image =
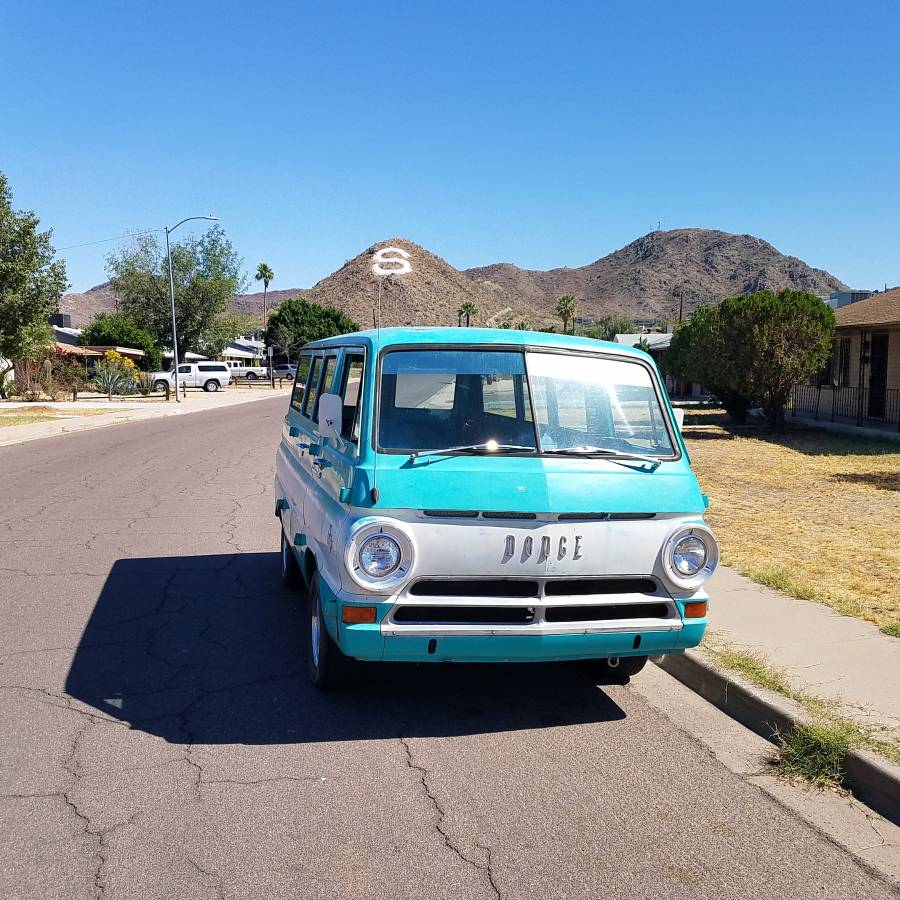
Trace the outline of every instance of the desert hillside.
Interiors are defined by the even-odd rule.
[[[471,299],[479,309],[475,321],[480,325],[525,319],[533,326],[553,322],[557,297],[570,292],[579,300],[579,314],[595,316],[618,312],[640,320],[676,317],[682,300],[686,316],[697,306],[763,288],[778,290],[789,286],[823,296],[846,286],[836,277],[797,258],[786,256],[761,238],[704,229],[683,229],[652,232],[586,266],[538,271],[501,263],[460,271],[435,254],[404,238],[393,238],[371,245],[311,288],[269,290],[270,308],[287,298],[301,294],[319,303],[338,306],[364,327],[372,326],[381,289],[381,325],[456,324],[459,304]],[[59,310],[72,314],[74,325],[86,324],[97,311],[115,309],[115,297],[107,282],[82,293],[64,295]],[[373,271],[377,251],[396,246],[407,253],[408,273],[378,277]],[[247,313],[262,313],[262,292],[235,296],[232,308]],[[399,263],[384,263],[384,269],[396,269]]]

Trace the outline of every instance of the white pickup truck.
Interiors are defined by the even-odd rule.
[[[259,378],[269,379],[269,371],[267,366],[254,366],[247,364],[242,360],[228,360],[227,365],[231,373],[234,378],[244,378],[248,380],[253,380]]]

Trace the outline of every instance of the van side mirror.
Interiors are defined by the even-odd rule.
[[[676,425],[681,430],[683,429],[684,415],[684,408],[673,408],[673,412]]]
[[[319,397],[318,416],[319,435],[323,438],[337,438],[341,428],[343,404],[343,400],[339,395],[331,393],[324,393]]]

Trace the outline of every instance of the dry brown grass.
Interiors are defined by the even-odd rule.
[[[796,597],[820,602],[846,614],[862,617],[879,625],[887,634],[900,635],[900,442],[843,435],[812,429],[790,429],[786,435],[772,436],[752,428],[730,430],[721,425],[722,416],[714,411],[700,411],[686,416],[685,437],[702,489],[711,496],[708,517],[721,542],[723,562],[749,577]]]
[[[44,405],[35,404],[26,407],[0,408],[0,427],[27,424],[50,421],[61,418],[89,415],[98,415],[108,413],[115,410],[100,408],[68,408],[60,409]]]

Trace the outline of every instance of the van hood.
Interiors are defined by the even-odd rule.
[[[385,465],[383,456],[378,459],[377,473],[368,467],[365,472],[367,484],[354,485],[354,500],[368,499],[369,487],[376,486],[378,491],[377,509],[421,509],[497,511],[539,513],[704,513],[705,504],[696,479],[685,458],[663,463],[653,472],[599,459],[497,457],[422,457],[410,463],[406,456],[393,456]]]

